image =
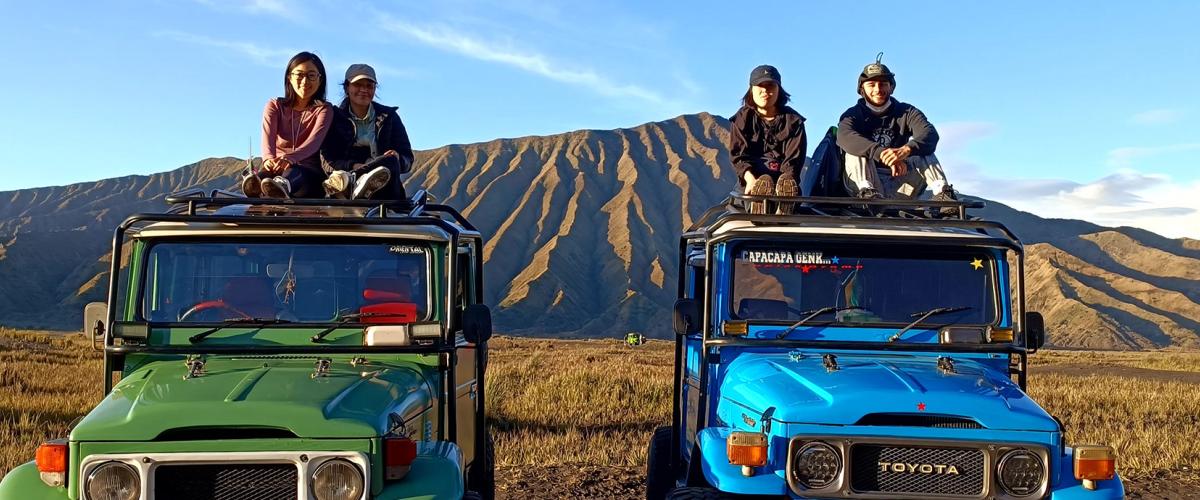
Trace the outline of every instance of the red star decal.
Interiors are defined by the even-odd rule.
[[[925,411],[926,407],[926,404],[922,402],[921,402],[917,404],[917,407],[918,411]]]

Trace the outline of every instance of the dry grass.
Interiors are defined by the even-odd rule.
[[[74,420],[89,411],[102,397],[101,375],[102,361],[99,353],[94,352],[84,336],[37,332],[19,332],[0,328],[0,437],[0,473],[6,472],[17,465],[32,459],[36,447],[45,439],[66,436]]]
[[[649,432],[670,420],[672,357],[670,343],[655,342],[633,349],[611,340],[577,341],[499,338],[493,341],[488,378],[489,402],[499,466],[588,464],[602,466],[637,466],[643,464]],[[1032,358],[1031,395],[1066,424],[1069,442],[1094,442],[1116,445],[1125,476],[1138,477],[1185,474],[1200,463],[1200,450],[1190,444],[1200,436],[1200,376],[1200,353],[1110,353],[1045,351]],[[100,361],[82,336],[0,330],[0,470],[0,474],[31,458],[33,448],[45,438],[64,436],[73,420],[90,409],[100,398]],[[1137,377],[1111,375],[1111,367],[1132,367],[1157,376]],[[1054,370],[1060,366],[1098,366],[1084,374]]]

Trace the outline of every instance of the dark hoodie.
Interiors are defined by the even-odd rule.
[[[878,115],[868,108],[864,99],[859,99],[856,105],[850,108],[841,115],[837,133],[837,144],[846,153],[879,161],[881,150],[909,145],[912,149],[912,156],[926,156],[934,153],[939,137],[936,130],[921,111],[912,105],[898,101],[893,98],[889,107],[882,115]]]
[[[321,153],[328,167],[333,170],[352,170],[354,164],[365,163],[371,159],[370,147],[362,146],[355,146],[356,134],[354,122],[350,114],[349,101],[344,99],[340,106],[335,109],[333,124],[321,147]],[[381,154],[391,149],[397,152],[404,171],[412,165],[414,157],[405,126],[396,112],[397,108],[373,102],[376,132],[375,139],[377,152]]]
[[[739,185],[745,186],[744,174],[748,170],[756,176],[769,174],[775,177],[782,173],[788,173],[794,176],[803,168],[807,151],[807,141],[804,124],[805,118],[789,106],[782,106],[775,119],[769,122],[760,117],[754,108],[743,106],[731,119],[729,146],[731,162],[735,169]]]

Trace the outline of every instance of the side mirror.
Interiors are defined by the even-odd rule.
[[[673,316],[673,328],[676,335],[686,335],[699,333],[701,329],[701,318],[698,303],[693,299],[679,299],[674,303]]]
[[[90,336],[92,340],[94,348],[99,348],[97,341],[102,345],[107,331],[106,319],[107,321],[107,304],[103,302],[93,302],[87,304],[84,309],[83,333]]]
[[[463,314],[463,333],[466,340],[471,343],[476,344],[480,344],[489,340],[493,333],[492,326],[492,319],[489,307],[480,303],[467,306]]]
[[[1042,316],[1039,312],[1026,312],[1025,319],[1026,348],[1035,351],[1039,349],[1044,345],[1045,339],[1045,333],[1044,320]]]

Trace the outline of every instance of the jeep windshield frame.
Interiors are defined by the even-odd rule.
[[[788,198],[798,203],[794,215],[767,215],[749,214],[736,208],[730,200],[709,209],[682,234],[679,241],[677,271],[677,296],[685,297],[688,260],[694,253],[703,259],[702,277],[698,277],[696,297],[703,318],[700,335],[705,349],[717,349],[729,345],[771,347],[783,349],[878,350],[904,351],[1002,353],[1018,356],[1019,361],[1014,373],[1018,375],[1020,387],[1025,388],[1026,378],[1025,284],[1024,279],[1025,270],[1023,246],[1019,238],[1001,223],[987,220],[906,218],[902,217],[878,217],[845,211],[829,213],[799,203],[813,198]],[[825,341],[786,339],[748,339],[716,335],[712,314],[716,285],[713,278],[714,250],[718,245],[741,239],[763,239],[768,236],[771,242],[802,242],[812,244],[847,244],[969,247],[1004,250],[1014,260],[1016,269],[1008,269],[1009,279],[1016,282],[1007,305],[1011,313],[1010,323],[1015,333],[1013,342],[1001,344],[949,344]],[[806,230],[802,235],[792,228]],[[855,200],[840,200],[845,205]],[[901,230],[887,232],[879,228]]]
[[[141,235],[154,224],[167,224],[177,232],[191,233],[190,224],[202,224],[206,231],[224,231],[230,228],[275,232],[325,231],[366,236],[375,229],[394,232],[398,238],[403,234],[436,231],[442,235],[432,240],[446,242],[447,250],[442,256],[445,271],[434,279],[446,281],[443,290],[436,299],[443,311],[454,311],[456,298],[449,287],[459,279],[453,262],[458,248],[468,246],[475,248],[472,264],[474,269],[483,270],[483,237],[454,207],[430,203],[424,191],[417,192],[411,200],[389,201],[294,199],[249,199],[237,194],[215,190],[208,197],[199,189],[167,197],[166,201],[173,206],[165,213],[143,213],[130,216],[115,228],[110,255],[106,325],[129,323],[131,303],[138,299],[128,297],[135,287],[120,285],[128,280],[125,272],[140,276],[140,262],[132,260],[124,267],[120,256],[131,234]],[[300,345],[274,346],[226,345],[162,346],[147,345],[144,339],[124,339],[118,343],[112,326],[104,333],[105,373],[120,370],[127,355],[135,353],[166,354],[213,353],[244,354],[361,353],[450,353],[456,344],[455,337],[462,327],[459,315],[449,314],[443,318],[443,335],[432,343],[407,346],[324,346],[305,341]],[[475,272],[471,303],[483,303],[482,272]],[[106,380],[105,393],[112,389],[112,380]],[[307,324],[311,328],[321,325]]]
[[[400,275],[401,260],[411,267],[417,259],[405,256],[420,253],[420,265],[406,270],[419,273],[414,284],[410,278],[408,297],[423,297],[418,301],[411,301],[417,312],[413,322],[439,320],[443,314],[435,298],[441,289],[431,278],[437,275],[430,242],[403,238],[358,237],[274,237],[229,235],[225,236],[150,238],[142,248],[138,283],[130,283],[134,320],[145,322],[151,327],[202,327],[226,325],[229,318],[201,312],[187,317],[188,307],[205,306],[248,317],[278,318],[286,321],[271,328],[309,328],[335,325],[353,327],[363,322],[341,320],[345,299],[366,294],[377,296],[401,298],[395,291],[372,289],[380,283],[398,288],[398,277],[386,276],[387,255],[395,256],[390,269]],[[324,318],[311,318],[314,307],[300,304],[318,282],[327,289],[316,291],[336,300],[333,307],[319,310]],[[177,292],[172,285],[185,280],[193,281],[192,286]],[[230,293],[243,296],[241,302],[225,300]],[[257,284],[256,296],[248,296],[247,288]],[[353,264],[373,269],[350,269]],[[175,274],[168,278],[159,274],[167,272]]]
[[[836,313],[810,319],[802,326],[816,326],[894,329],[910,325],[914,314],[932,308],[968,304],[969,308],[952,324],[963,326],[1000,326],[1009,316],[1001,309],[1002,299],[998,270],[991,249],[976,246],[956,247],[917,245],[864,246],[859,239],[852,244],[818,243],[809,238],[802,241],[743,239],[727,241],[729,268],[726,284],[729,295],[723,306],[728,318],[763,325],[791,326],[803,316],[803,312],[829,307],[862,306],[859,310],[849,310],[841,319]],[[948,324],[943,318],[930,318],[913,326],[917,328]],[[923,280],[919,285],[907,285],[910,280]],[[975,299],[964,300],[973,290]]]

